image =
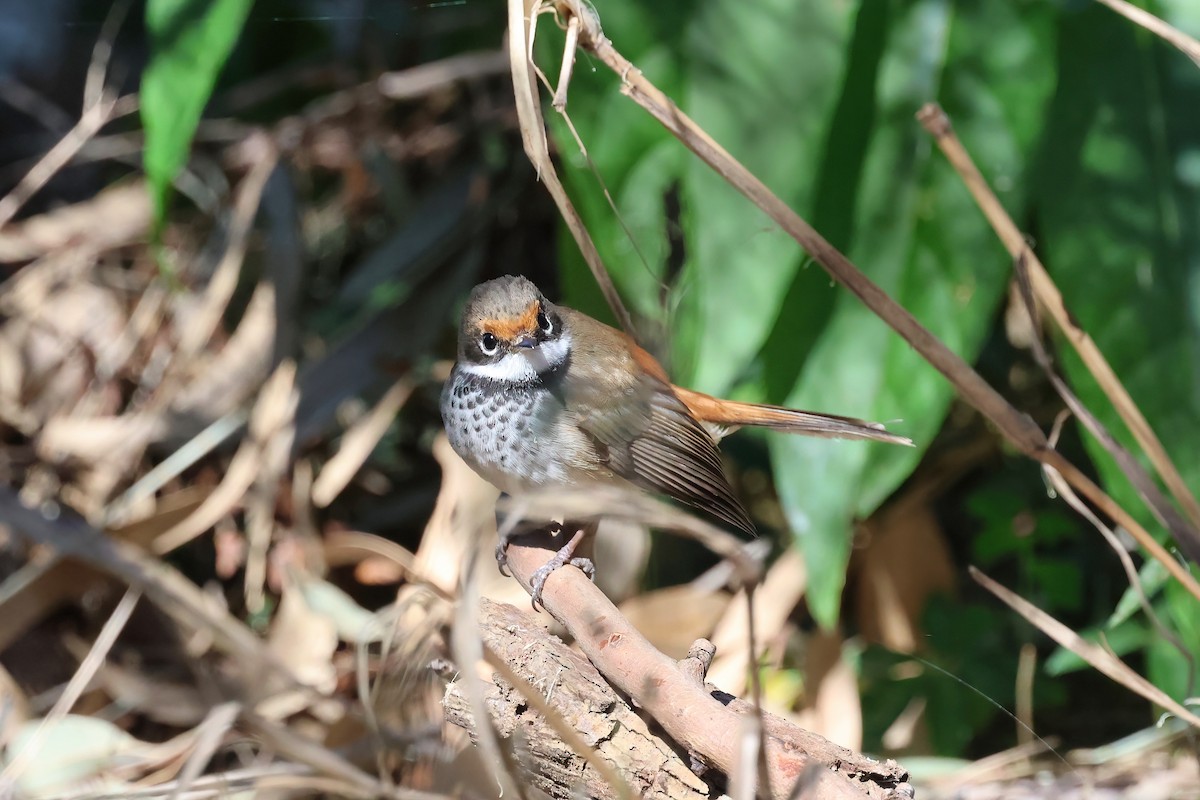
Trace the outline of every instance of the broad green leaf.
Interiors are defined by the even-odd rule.
[[[1052,86],[1049,9],[1013,9],[1001,4],[955,11],[946,0],[854,6],[812,2],[705,0],[686,17],[656,29],[655,13],[612,1],[599,8],[607,36],[714,137],[840,246],[957,351],[972,359],[992,318],[1008,269],[1007,259],[957,179],[912,119],[920,104],[940,96],[1005,201],[1020,210],[1025,154],[1037,134],[1041,108]],[[769,398],[812,408],[888,420],[903,418],[902,430],[926,445],[936,431],[952,396],[949,386],[854,299],[833,288],[822,270],[801,266],[806,256],[762,214],[660,131],[647,115],[617,93],[618,86],[578,69],[568,108],[647,263],[639,258],[560,124],[554,128],[567,165],[567,180],[615,280],[634,310],[669,328],[672,373],[679,382],[717,393],[753,376]],[[850,520],[873,510],[911,471],[922,451],[772,436],[776,483],[813,574],[812,605],[822,623],[833,622],[848,554]],[[563,248],[567,300],[596,312],[597,296],[569,240]],[[669,224],[663,199],[673,190],[678,192],[683,260],[678,276],[668,274]],[[552,44],[542,49],[543,64],[555,64],[559,57]],[[993,42],[1001,25],[1012,34]]]
[[[685,47],[693,54],[681,105],[703,128],[790,205],[797,208],[808,202],[815,188],[826,133],[846,67],[846,44],[854,21],[853,6],[816,0],[759,0],[751,5],[744,2],[707,2],[697,9]],[[677,375],[699,390],[725,393],[761,348],[776,321],[788,288],[805,255],[795,242],[699,159],[689,156],[683,187],[683,223],[688,259],[675,292],[679,302],[672,331]]]
[[[912,119],[922,103],[939,98],[987,176],[1001,187],[1021,186],[1026,151],[1038,131],[1035,111],[1010,112],[1012,104],[1039,109],[1050,90],[1047,59],[1038,43],[1049,25],[1044,13],[1022,20],[1022,11],[998,5],[952,7],[948,2],[929,0],[893,8],[878,67],[873,108],[852,115],[874,121],[861,170],[845,169],[862,177],[858,192],[841,200],[843,207],[822,212],[834,230],[847,231],[851,259],[957,353],[972,361],[990,326],[1009,271],[1009,261],[959,181]],[[940,426],[954,392],[948,383],[853,297],[837,291],[830,316],[809,353],[786,404],[883,420],[918,443],[914,449],[789,437],[771,439],[777,487],[811,574],[809,604],[817,619],[828,626],[836,619],[850,548],[850,522],[873,511],[911,471]],[[1018,214],[1024,199],[1017,190],[1002,192],[1001,198]],[[1003,25],[1007,35],[993,44],[992,34]],[[767,354],[778,358],[780,348],[770,347]]]
[[[763,344],[803,255],[794,242],[620,92],[616,78],[577,68],[567,109],[632,235],[636,249],[615,217],[564,125],[553,122],[554,136],[568,166],[566,179],[607,265],[630,307],[651,322],[644,326],[648,345],[666,359],[677,381],[715,393],[728,390]],[[802,206],[812,193],[827,124],[844,66],[844,43],[854,8],[812,0],[761,0],[751,5],[733,0],[705,0],[685,14],[626,0],[598,6],[605,32],[638,67],[729,150],[789,202]],[[564,284],[567,302],[599,313],[596,294],[569,237],[563,237]],[[678,275],[667,275],[672,235],[683,252]],[[556,64],[561,55],[554,43],[540,50],[543,65]],[[667,217],[666,197],[678,197],[679,221]],[[654,346],[669,337],[670,349]]]
[[[147,0],[145,21],[151,44],[151,58],[142,76],[140,107],[145,136],[144,165],[154,206],[156,226],[163,223],[172,182],[186,162],[194,134],[204,108],[212,92],[218,75],[237,41],[253,0]]]
[[[1053,108],[1037,186],[1041,253],[1072,314],[1097,343],[1174,460],[1187,485],[1200,490],[1200,224],[1200,117],[1192,111],[1200,106],[1200,70],[1182,54],[1098,5],[1063,17],[1059,45],[1060,86]],[[1123,444],[1137,452],[1132,439],[1084,366],[1069,347],[1060,348],[1065,373],[1082,400]],[[1159,536],[1163,533],[1112,458],[1088,435],[1083,437],[1109,494]],[[1190,0],[1157,3],[1156,11],[1192,34],[1200,33],[1200,9]],[[1196,601],[1184,593],[1169,593],[1165,601],[1176,618],[1200,618]],[[1169,653],[1150,658],[1151,680],[1178,685]],[[1136,606],[1133,596],[1126,596],[1119,617]]]

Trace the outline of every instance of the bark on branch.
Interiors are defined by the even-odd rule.
[[[521,610],[484,602],[479,627],[484,642],[515,672],[537,687],[565,720],[624,775],[634,791],[658,798],[708,797],[718,794],[687,768],[688,762],[717,770],[716,785],[736,769],[750,705],[701,682],[694,663],[684,668],[654,648],[579,570],[568,567],[555,571],[545,585],[543,598],[546,610],[572,634],[583,657],[543,630]],[[813,800],[912,797],[905,771],[892,761],[879,762],[836,745],[769,714],[763,714],[771,797],[801,796]],[[581,786],[588,797],[615,797],[605,782],[563,743],[513,689],[499,681],[488,690],[487,703],[500,735],[511,738],[519,729],[536,773],[535,784],[553,797],[575,796]],[[531,574],[546,561],[556,544],[547,534],[524,536],[509,548],[509,567],[527,590]],[[471,730],[475,729],[464,690],[452,683],[445,699],[447,719]],[[646,724],[633,707],[662,729],[665,738]],[[805,789],[801,795],[791,794],[799,781]]]

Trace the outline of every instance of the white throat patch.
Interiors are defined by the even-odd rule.
[[[535,380],[542,374],[553,370],[565,363],[570,353],[570,336],[564,332],[558,339],[544,343],[536,347],[509,353],[496,362],[488,364],[460,364],[460,369],[470,374],[504,382],[523,383]]]

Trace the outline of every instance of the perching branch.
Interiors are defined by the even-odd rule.
[[[565,668],[557,683],[544,685],[544,660],[538,669],[531,669],[529,651],[570,652],[533,625],[515,626],[495,625],[495,613],[486,609],[480,624],[484,640],[515,671],[534,684],[543,679],[544,696],[568,720],[587,719],[585,731],[597,731],[597,748],[606,740],[606,724],[616,725],[627,713],[618,691],[659,725],[674,744],[701,763],[729,776],[738,769],[747,720],[752,718],[749,705],[702,684],[694,668],[684,668],[653,647],[579,570],[566,566],[552,574],[544,587],[543,602],[546,610],[567,629],[591,665],[615,688],[613,709],[604,712],[605,725],[599,725],[587,701],[606,687],[590,688],[586,692],[560,691],[562,687],[579,685],[577,679],[590,681],[588,664],[564,655],[558,662]],[[767,764],[773,797],[786,798],[801,777],[807,787],[804,797],[814,800],[905,796],[907,775],[895,762],[875,762],[770,715],[764,715]],[[528,589],[531,575],[558,545],[547,533],[520,537],[508,548],[509,566],[515,578]],[[534,743],[533,728],[525,728],[533,754],[557,752],[551,742]],[[616,764],[634,782],[636,773],[634,764]],[[671,770],[672,781],[686,779]],[[580,673],[567,677],[566,668]]]

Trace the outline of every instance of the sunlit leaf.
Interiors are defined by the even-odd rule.
[[[1050,114],[1038,185],[1042,256],[1074,316],[1096,342],[1159,437],[1193,492],[1200,489],[1200,232],[1200,116],[1182,110],[1200,108],[1200,69],[1183,55],[1098,5],[1064,17],[1059,46],[1060,88]],[[1136,446],[1090,374],[1068,346],[1060,348],[1066,373],[1080,397],[1118,439],[1136,452]],[[1164,534],[1112,458],[1089,436],[1083,437],[1108,492],[1154,532]],[[1150,659],[1151,680],[1182,688],[1168,650]],[[1200,27],[1196,3],[1176,0],[1159,4],[1169,20]],[[1185,593],[1171,593],[1167,603],[1181,619],[1200,616],[1196,601]],[[1119,618],[1137,607],[1132,590],[1122,602]]]
[[[911,119],[923,102],[939,98],[988,177],[1003,188],[1020,186],[1027,150],[1038,128],[1032,113],[1009,115],[1005,109],[1014,102],[1037,109],[1049,92],[1046,61],[1036,43],[1047,22],[1036,17],[1021,24],[1019,12],[1008,8],[951,7],[948,3],[933,1],[911,5],[892,19],[878,73],[873,108],[856,116],[875,120],[856,197],[845,199],[851,258],[947,345],[971,361],[990,326],[1009,271],[1008,260],[959,181]],[[850,545],[850,520],[870,514],[909,474],[941,424],[954,392],[947,382],[914,351],[850,295],[837,292],[830,319],[820,332],[786,404],[894,422],[892,427],[917,441],[917,449],[783,437],[771,439],[776,481],[787,515],[811,568],[810,606],[818,620],[830,625],[836,618]],[[988,44],[997,25],[1009,26],[1002,47]],[[1023,197],[1013,189],[1001,193],[1002,200],[1019,210]],[[826,211],[832,225],[839,215]]]
[[[954,173],[936,155],[912,116],[925,101],[941,98],[1007,202],[1020,208],[1025,155],[1037,135],[1040,109],[1052,87],[1049,12],[996,7],[958,9],[943,0],[904,4],[844,4],[707,0],[682,19],[663,20],[628,3],[605,3],[603,23],[618,46],[706,130],[854,259],[954,349],[972,359],[989,327],[1009,263]],[[614,80],[599,88],[585,69],[577,74],[568,108],[638,245],[634,250],[562,125],[555,125],[569,183],[612,273],[633,308],[667,326],[668,350],[675,379],[717,393],[753,377],[771,400],[857,416],[904,421],[897,427],[925,446],[937,430],[952,396],[949,386],[906,345],[816,268],[799,269],[805,255],[760,212],[659,130],[647,115],[619,94]],[[911,471],[922,450],[772,437],[775,478],[791,524],[804,550],[814,581],[809,601],[822,623],[835,620],[849,548],[849,523],[880,504]],[[563,247],[567,299],[595,313],[598,297],[569,240]],[[671,198],[678,199],[678,220],[668,213]],[[1002,41],[992,41],[1000,25],[1010,32]],[[550,44],[542,56],[560,57]]]
[[[172,182],[186,162],[196,128],[219,74],[238,38],[253,0],[147,0],[145,18],[151,44],[151,58],[142,76],[140,106],[145,135],[144,165],[154,206],[156,225],[163,223]]]
[[[770,331],[804,253],[786,235],[619,92],[615,79],[578,71],[568,110],[632,235],[632,242],[613,214],[564,126],[555,122],[556,139],[568,165],[567,179],[608,267],[631,307],[650,320],[647,343],[665,357],[678,381],[707,391],[724,392],[744,373]],[[810,0],[762,0],[748,13],[745,4],[731,0],[708,0],[681,14],[626,1],[604,4],[602,22],[623,52],[690,115],[788,202],[803,208],[811,201],[828,123],[844,66],[844,45],[854,8]],[[567,301],[604,316],[572,241],[564,236],[564,280]],[[547,60],[562,57],[550,46],[542,50]],[[678,202],[677,213],[668,214],[670,202]]]

